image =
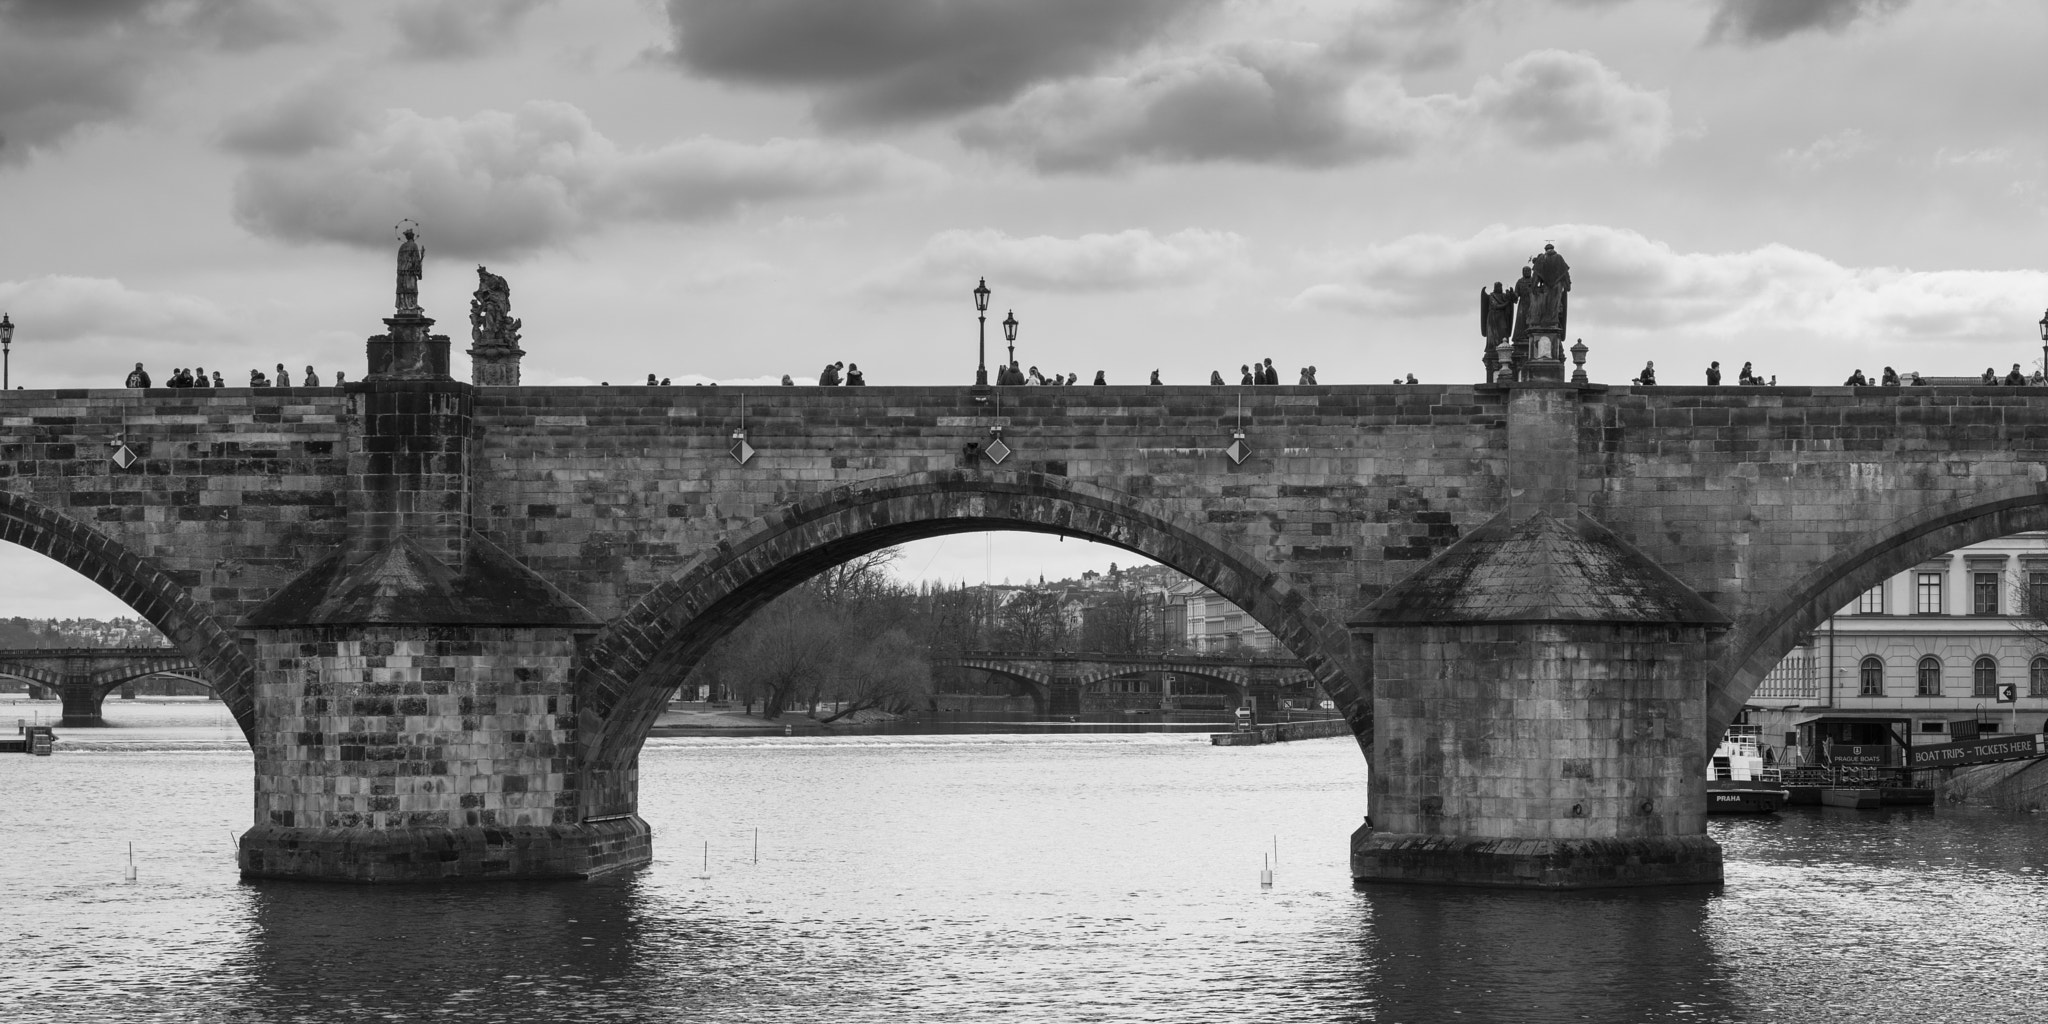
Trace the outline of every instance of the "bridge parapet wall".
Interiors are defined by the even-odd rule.
[[[1185,516],[1281,571],[1336,614],[1398,579],[1488,516],[1497,496],[1504,406],[1500,393],[1464,386],[1220,388],[1196,387],[1006,388],[980,404],[964,388],[488,388],[477,394],[475,414],[487,454],[477,497],[479,528],[604,617],[612,617],[726,534],[795,501],[848,485],[948,469],[997,470],[980,451],[995,425],[1014,452],[1000,470],[1043,473],[1109,488]],[[1222,452],[1241,420],[1254,457],[1233,467]],[[758,454],[743,467],[726,453],[741,426]]]

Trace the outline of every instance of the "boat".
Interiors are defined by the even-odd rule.
[[[1858,809],[1877,809],[1882,803],[1881,790],[1877,788],[1853,788],[1840,787],[1824,789],[1821,793],[1822,805]]]
[[[1706,787],[1706,809],[1708,814],[1773,814],[1787,803],[1791,794],[1783,785],[1778,770],[1765,765],[1760,746],[1761,727],[1750,725],[1730,726],[1708,763]]]

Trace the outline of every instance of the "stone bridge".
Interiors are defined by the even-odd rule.
[[[106,695],[123,685],[152,675],[174,675],[206,684],[198,663],[178,649],[157,647],[81,648],[0,650],[0,675],[21,679],[56,692],[62,706],[62,726],[102,726],[102,706]]]
[[[957,656],[933,659],[932,665],[975,669],[1010,680],[1031,697],[1036,714],[1072,714],[1081,712],[1083,695],[1106,681],[1148,673],[1169,673],[1201,679],[1229,690],[1235,707],[1254,697],[1260,709],[1274,709],[1282,692],[1314,691],[1315,679],[1294,659],[1225,659],[1195,655],[1070,653],[1030,654],[971,650]]]
[[[255,750],[255,823],[240,845],[245,874],[355,880],[588,876],[648,861],[648,827],[637,815],[637,755],[653,719],[708,646],[766,602],[822,568],[885,546],[960,531],[1021,530],[1099,540],[1163,563],[1210,587],[1271,630],[1345,713],[1372,768],[1371,827],[1353,837],[1356,877],[1520,885],[1611,885],[1719,879],[1720,851],[1704,835],[1703,761],[1723,726],[1802,631],[1876,581],[1953,547],[2048,524],[2048,392],[2019,388],[1630,388],[1548,382],[1489,385],[995,388],[474,387],[450,377],[447,341],[408,313],[371,341],[369,375],[343,388],[17,391],[0,394],[0,537],[65,563],[125,601],[190,658],[232,711]]]

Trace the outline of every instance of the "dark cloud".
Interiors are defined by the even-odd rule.
[[[293,156],[345,143],[368,124],[368,115],[352,100],[356,92],[345,73],[333,72],[299,85],[267,103],[238,112],[224,122],[216,139],[224,148],[245,156],[270,157]]]
[[[1160,62],[1126,76],[1070,80],[1038,87],[1004,110],[962,125],[959,137],[969,145],[1012,153],[1047,171],[1100,171],[1134,161],[1169,162],[1231,161],[1326,166],[1409,152],[1434,130],[1435,116],[1427,106],[1388,87],[1367,98],[1354,94],[1352,76],[1323,59],[1319,48],[1301,44],[1234,48]]]
[[[85,126],[122,119],[144,100],[148,79],[164,68],[208,49],[240,50],[310,38],[331,26],[324,13],[312,0],[0,0],[0,166],[24,162],[36,152],[58,145]]]
[[[936,3],[929,0],[746,0],[667,0],[673,38],[672,59],[701,76],[751,84],[818,89],[817,113],[826,122],[842,124],[889,123],[939,117],[1009,100],[1036,82],[1086,72],[1154,40],[1176,25],[1220,5],[1221,0],[971,0]]]
[[[284,97],[274,110],[247,113],[224,133],[224,141],[253,157],[234,183],[232,210],[235,221],[253,233],[290,242],[331,242],[370,247],[389,246],[392,219],[410,214],[421,219],[437,251],[477,258],[516,255],[569,243],[621,223],[702,222],[765,203],[841,197],[930,182],[937,170],[890,147],[781,139],[754,145],[698,136],[652,149],[624,150],[596,130],[583,111],[566,103],[530,102],[511,112],[484,111],[465,118],[434,118],[399,109],[368,118],[300,94]],[[296,136],[289,127],[293,113],[307,113],[319,127]]]
[[[1717,0],[1717,6],[1708,25],[1708,40],[1755,44],[1772,42],[1805,30],[1841,31],[1860,19],[1881,17],[1903,7],[1909,0]]]
[[[1185,163],[1214,161],[1310,167],[1337,166],[1410,155],[1428,146],[1474,142],[1529,151],[1589,150],[1638,158],[1655,157],[1673,137],[1668,97],[1631,85],[1590,55],[1550,50],[1528,53],[1476,82],[1470,94],[1413,95],[1392,74],[1355,67],[1355,49],[1333,54],[1328,47],[1298,43],[1227,47],[1159,62],[1123,76],[1069,79],[1036,87],[1005,108],[963,124],[956,133],[964,144],[1003,153],[1052,172],[1100,172],[1135,163]]]
[[[400,37],[397,53],[402,58],[427,60],[460,59],[480,56],[505,47],[511,40],[521,19],[550,0],[425,0],[400,7],[394,16]]]

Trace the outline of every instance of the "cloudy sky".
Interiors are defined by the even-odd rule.
[[[421,302],[459,338],[478,262],[507,277],[526,330],[528,382],[770,380],[844,358],[877,383],[967,383],[975,360],[971,288],[980,276],[1021,322],[1019,360],[1052,371],[1187,384],[1269,355],[1287,376],[1312,363],[1325,383],[1477,378],[1476,292],[1551,239],[1574,265],[1573,333],[1589,344],[1594,379],[1621,383],[1652,358],[1666,382],[1694,381],[1707,359],[1749,360],[1788,383],[1838,384],[1854,367],[1950,374],[2039,360],[2034,324],[2048,304],[2047,6],[2036,0],[851,0],[0,0],[0,305],[18,324],[12,371],[18,385],[117,386],[127,364],[221,368],[231,381],[278,362],[360,371],[363,342],[389,308],[394,222],[421,221],[429,256]]]

